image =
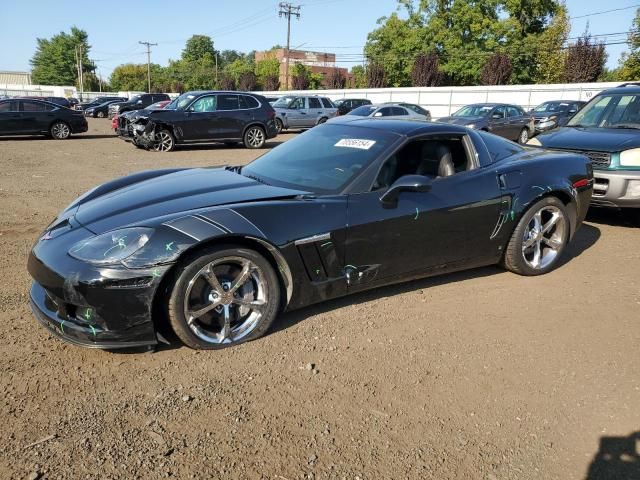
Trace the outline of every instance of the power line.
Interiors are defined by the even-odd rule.
[[[151,43],[147,41],[139,41],[138,43],[147,47],[147,61],[148,91],[150,94],[151,90],[151,83],[150,64],[151,46],[156,46],[159,44],[155,43]]]
[[[578,16],[570,17],[572,20],[582,18],[599,15],[626,10],[634,8],[640,7],[640,4],[637,4],[629,6],[613,9],[602,11],[593,12],[591,13]]]
[[[300,5],[294,7],[291,3],[281,2],[279,5],[279,13],[278,11],[280,17],[285,16],[287,19],[287,43],[286,47],[285,68],[285,90],[289,90],[289,67],[290,45],[290,35],[291,15],[295,16],[299,21],[300,15]]]

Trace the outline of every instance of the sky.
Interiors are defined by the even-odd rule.
[[[0,14],[1,25],[0,32],[0,70],[26,71],[30,69],[29,61],[36,48],[36,38],[48,38],[75,25],[87,31],[91,47],[90,56],[98,66],[98,73],[107,78],[115,66],[124,63],[146,63],[146,50],[138,41],[148,41],[159,45],[152,47],[152,62],[166,66],[169,59],[179,58],[185,42],[193,33],[212,36],[216,50],[234,49],[246,52],[286,44],[286,19],[278,17],[278,2],[269,0],[183,0],[179,2],[162,0],[142,0],[126,2],[99,2],[99,7],[89,7],[87,1],[57,0],[40,0],[20,1],[4,1]],[[291,47],[337,53],[339,66],[351,67],[360,54],[369,32],[375,28],[378,19],[393,12],[397,6],[397,0],[301,0],[293,5],[301,4],[301,19],[291,19]],[[608,57],[607,66],[613,68],[617,66],[620,55],[626,48],[624,32],[630,30],[636,7],[640,7],[639,0],[565,0],[573,23],[570,37],[578,37],[588,27],[593,35],[616,34],[598,38],[608,43],[623,43],[607,46]],[[8,19],[25,19],[21,21],[8,21]]]

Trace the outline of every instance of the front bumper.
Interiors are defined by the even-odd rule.
[[[551,121],[542,122],[538,121],[537,120],[534,124],[534,129],[536,133],[541,133],[552,129],[557,127],[558,125],[556,121],[551,120]]]
[[[613,170],[610,171],[594,169],[594,187],[591,205],[595,206],[619,208],[640,208],[640,171],[624,170],[617,171]]]

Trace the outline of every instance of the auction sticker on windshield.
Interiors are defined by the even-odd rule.
[[[367,150],[371,148],[376,142],[376,141],[364,139],[341,139],[333,146],[340,147],[353,148]]]

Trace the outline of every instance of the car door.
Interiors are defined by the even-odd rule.
[[[523,128],[528,128],[528,124],[530,120],[528,116],[525,115],[523,111],[516,107],[512,106],[507,106],[506,109],[509,122],[509,139],[514,140],[518,139],[519,135]]]
[[[237,139],[242,138],[244,126],[249,121],[252,114],[245,108],[241,108],[239,101],[239,96],[236,94],[219,94],[217,103],[218,123],[222,132],[220,138],[229,139]]]
[[[356,290],[370,283],[384,283],[393,279],[472,262],[479,256],[486,255],[492,232],[499,218],[501,206],[499,189],[495,172],[487,168],[474,168],[446,177],[434,178],[429,192],[401,192],[396,206],[390,209],[379,200],[385,189],[350,195],[348,201],[348,215],[349,221],[345,253],[347,266],[355,269],[364,280],[351,289]],[[468,155],[475,155],[471,146]],[[473,145],[467,138],[464,144]],[[394,161],[393,154],[388,161]]]
[[[491,133],[502,136],[508,139],[511,135],[509,121],[506,115],[506,107],[502,105],[496,107],[490,112],[489,117],[490,129]]]
[[[320,100],[318,97],[308,97],[308,114],[306,119],[305,126],[310,127],[316,125],[320,117],[323,116],[324,110]]]
[[[47,131],[55,116],[53,112],[54,107],[50,106],[42,102],[26,100],[20,100],[19,105],[20,113],[18,121],[18,131],[25,133],[38,133]]]
[[[0,134],[12,134],[17,132],[20,118],[20,114],[18,110],[18,102],[11,100],[0,101]]]
[[[290,103],[286,113],[287,121],[289,128],[301,128],[309,125],[308,118],[306,97],[298,97]]]
[[[184,123],[182,127],[184,141],[205,140],[210,140],[222,138],[222,126],[219,119],[219,113],[217,110],[217,95],[213,94],[202,96],[194,100],[187,108],[184,114]],[[176,114],[181,113],[177,110]]]

